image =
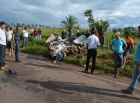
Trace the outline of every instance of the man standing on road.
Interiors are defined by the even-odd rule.
[[[91,72],[89,73],[93,74],[95,66],[96,61],[97,51],[96,49],[100,46],[99,40],[97,36],[95,36],[96,31],[95,27],[92,27],[91,30],[91,37],[90,35],[86,41],[88,54],[87,52],[87,55],[86,66],[84,71],[81,72],[88,73],[89,61],[90,63],[91,56],[92,58],[92,65]]]
[[[15,62],[22,62],[19,60],[19,56],[20,42],[20,36],[19,32],[20,28],[21,27],[17,26],[15,31],[13,33],[13,37],[12,37],[14,45],[15,45]]]
[[[6,24],[4,22],[0,22],[0,69],[3,70],[4,70],[8,67],[5,62],[6,50],[6,41],[5,28]]]
[[[140,76],[140,40],[137,44],[134,54],[134,60],[135,64],[134,65],[133,76],[130,84],[127,89],[123,89],[122,91],[129,94],[133,95],[134,93],[134,91],[138,82],[138,80]],[[140,29],[140,28],[139,27],[139,29]]]
[[[116,78],[118,76],[119,72],[119,68],[122,66],[123,62],[123,53],[126,49],[127,45],[124,39],[120,38],[120,32],[116,32],[115,35],[115,39],[113,39],[110,43],[110,49],[113,51],[114,55],[114,61],[115,75],[114,77]],[[114,46],[114,48],[111,47]],[[124,45],[124,50],[123,48]]]
[[[123,69],[126,63],[127,57],[129,53],[133,53],[132,52],[134,45],[132,38],[130,38],[130,36],[129,32],[125,32],[125,36],[124,40],[126,41],[127,45],[127,47],[123,54],[123,65],[122,67]]]

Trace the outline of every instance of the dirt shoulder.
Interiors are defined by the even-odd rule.
[[[119,91],[123,88],[126,88],[130,82],[131,78],[119,77],[115,79],[112,75],[107,75],[100,71],[95,71],[94,75],[80,73],[82,72],[79,72],[84,69],[84,68],[64,63],[60,62],[54,64],[49,60],[36,56],[25,54],[20,54],[21,59],[23,63],[18,63],[14,62],[14,58],[12,57],[6,57],[6,61],[9,66],[9,69],[13,69],[18,73],[15,75],[5,75],[3,71],[0,71],[0,95],[2,103],[56,103],[87,103],[85,102],[92,103],[133,103],[139,103],[140,99],[140,85],[138,84],[137,88],[134,95],[133,96],[129,95],[125,95]]]

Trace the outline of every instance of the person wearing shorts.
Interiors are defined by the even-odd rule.
[[[132,53],[133,47],[134,47],[134,43],[132,38],[130,38],[130,36],[129,32],[125,32],[125,36],[124,40],[126,41],[127,45],[127,47],[123,54],[123,63],[122,68],[124,68],[126,63],[128,54],[131,53]]]
[[[6,34],[7,46],[9,53],[8,55],[11,56],[13,56],[13,46],[12,37],[13,31],[11,31],[9,26],[6,27],[6,33],[5,31]]]

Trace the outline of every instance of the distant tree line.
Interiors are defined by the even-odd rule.
[[[15,23],[17,24],[13,23],[9,24],[7,22],[7,26],[8,25],[16,27],[17,26],[26,27],[24,26],[28,27],[39,28],[37,27],[42,28],[50,28],[52,27],[48,26],[37,24],[29,24],[19,23]]]

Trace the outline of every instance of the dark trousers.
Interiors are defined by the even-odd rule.
[[[123,53],[118,53],[114,52],[114,62],[115,74],[118,74],[119,72],[119,68],[122,66],[123,62]]]
[[[5,45],[1,45],[0,43],[0,68],[4,66],[5,66],[5,62],[6,50],[6,46]]]
[[[16,61],[19,61],[19,50],[20,42],[19,41],[15,41],[16,46],[15,47],[15,57]]]
[[[24,37],[23,40],[23,42],[22,47],[26,46],[28,43],[28,37]]]
[[[96,49],[89,49],[88,51],[86,63],[86,67],[85,70],[88,71],[89,63],[92,56],[92,65],[91,72],[93,72],[95,67],[96,59],[97,52]]]

